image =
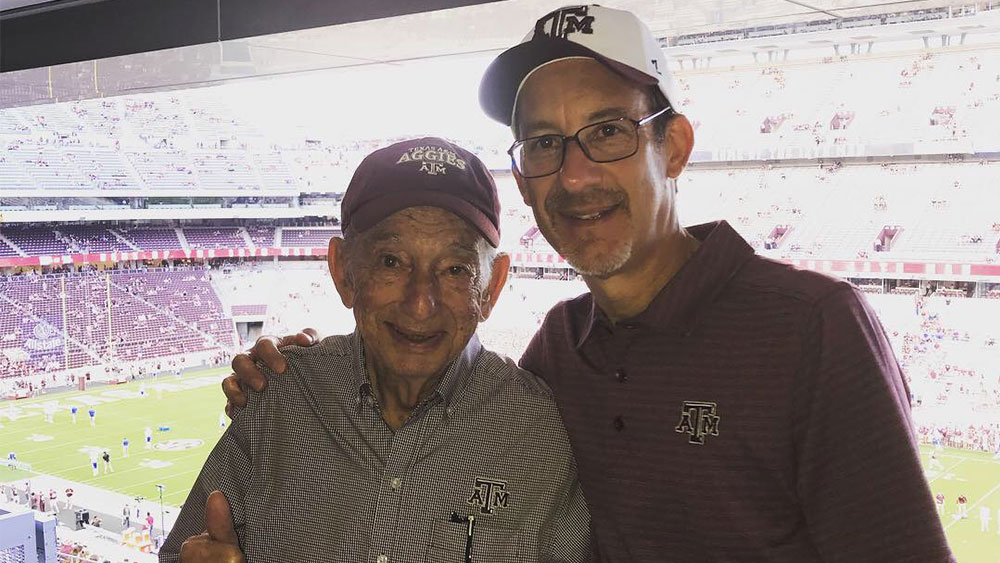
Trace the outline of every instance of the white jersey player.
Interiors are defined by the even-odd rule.
[[[144,441],[145,445],[145,449],[152,449],[152,431],[150,427],[146,427],[144,433],[145,438]]]
[[[90,454],[90,463],[92,470],[93,476],[98,476],[99,473],[98,468],[98,456],[96,452],[92,451]]]
[[[930,461],[929,463],[930,469],[939,471],[944,472],[945,468],[941,461],[937,457],[937,453],[935,449],[930,452]]]

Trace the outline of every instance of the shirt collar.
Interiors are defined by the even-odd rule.
[[[476,359],[481,351],[482,346],[476,334],[473,334],[466,346],[455,360],[451,362],[435,388],[434,392],[424,402],[435,396],[441,397],[446,408],[451,404],[452,400],[468,380]],[[372,385],[367,373],[363,339],[356,329],[352,335],[353,357],[353,371],[355,378],[355,384],[360,398],[373,394]]]
[[[753,248],[724,220],[687,227],[688,233],[701,241],[701,245],[667,284],[663,287],[644,311],[631,318],[620,321],[617,325],[628,330],[637,329],[683,334],[689,331],[695,320],[697,311],[720,292],[754,254]],[[577,345],[578,349],[599,329],[610,331],[612,326],[611,321],[590,294],[590,310]]]

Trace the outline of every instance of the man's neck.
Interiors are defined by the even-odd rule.
[[[412,378],[399,377],[388,370],[379,370],[369,367],[369,373],[374,393],[380,407],[383,419],[392,430],[398,430],[406,421],[419,404],[431,394],[444,374],[439,374],[426,378],[417,380]]]
[[[607,278],[583,277],[597,304],[613,323],[636,316],[646,309],[660,291],[664,288],[691,257],[701,242],[682,228],[676,235],[652,250],[646,259],[634,260],[635,265],[628,265],[619,272]]]

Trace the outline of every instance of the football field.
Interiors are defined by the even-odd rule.
[[[49,394],[26,400],[0,403],[0,457],[13,450],[19,461],[29,463],[34,471],[128,495],[157,499],[156,483],[165,485],[163,503],[174,506],[182,504],[205,459],[220,436],[219,417],[225,402],[218,383],[230,371],[226,368],[206,371],[177,378],[172,375],[123,385],[96,387],[85,392],[73,391]],[[943,493],[947,499],[942,520],[952,547],[960,563],[1000,563],[1000,462],[990,454],[945,448],[937,453],[945,471],[928,470],[927,474],[933,493]],[[110,452],[115,473],[104,474],[101,462],[99,475],[94,476],[89,462],[91,450]],[[4,467],[0,469],[0,482],[22,479],[26,473]],[[957,496],[968,497],[968,518],[958,518]],[[980,507],[989,507],[990,519],[987,531],[981,531]],[[146,426],[153,430],[153,446],[147,450],[142,442]],[[920,448],[925,468],[929,467],[930,445]],[[123,458],[122,439],[130,439],[129,458]],[[87,412],[92,405],[96,412],[96,424],[91,426]],[[53,423],[45,422],[46,405],[54,410]],[[78,405],[77,422],[73,424],[70,406]]]
[[[141,496],[150,499],[159,499],[156,484],[164,485],[163,502],[168,505],[178,506],[183,503],[201,467],[220,435],[219,416],[226,402],[218,384],[229,369],[217,369],[179,377],[171,375],[127,384],[95,387],[85,392],[73,391],[46,394],[32,399],[0,403],[0,454],[5,460],[9,451],[15,452],[18,461],[30,464],[33,471],[125,494],[131,497]],[[99,475],[92,475],[90,451],[110,453],[114,473],[103,474],[103,461],[99,461]],[[146,449],[144,442],[144,432],[147,427],[152,430],[152,448]],[[2,467],[0,481],[14,480],[13,472]],[[46,422],[46,405],[55,409],[52,423]],[[123,438],[129,439],[129,457],[123,457]],[[90,408],[96,409],[95,425],[91,426],[88,414]],[[70,409],[75,404],[78,408],[76,423],[72,419]]]
[[[921,459],[933,494],[943,493],[945,497],[945,507],[942,521],[950,544],[960,563],[1000,563],[1000,459],[993,459],[993,454],[948,448],[938,451],[937,456],[944,467],[943,471],[930,469],[929,454],[934,446],[921,446]],[[957,498],[963,495],[968,499],[968,518],[959,518]],[[986,531],[982,531],[981,507],[988,508],[990,516]]]

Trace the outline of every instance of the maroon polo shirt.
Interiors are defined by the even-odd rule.
[[[688,228],[703,244],[641,314],[612,325],[589,293],[554,306],[522,357],[521,366],[545,378],[553,390],[574,450],[603,561],[622,562],[755,562],[944,563],[953,561],[919,461],[906,387],[880,321],[857,289],[846,282],[761,257],[725,221]]]

